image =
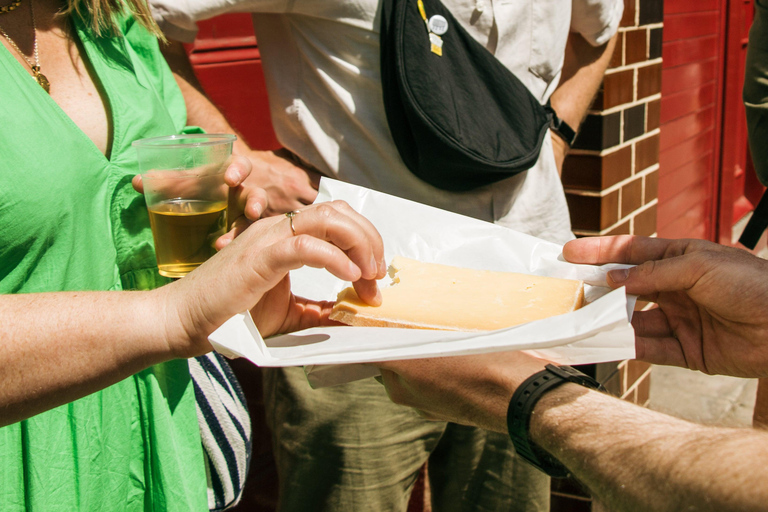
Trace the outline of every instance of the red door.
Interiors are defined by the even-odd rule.
[[[757,180],[753,169],[748,147],[746,117],[742,99],[748,32],[754,17],[754,9],[753,0],[731,0],[727,2],[726,17],[726,28],[723,97],[721,171],[717,241],[730,246],[739,235],[744,226],[738,224],[746,215],[753,210],[760,198],[763,189]]]
[[[233,126],[253,149],[269,150],[280,148],[272,127],[260,56],[250,14],[227,14],[199,23],[200,29],[194,44],[186,46],[197,77],[210,99],[224,114]]]
[[[658,235],[670,238],[690,237],[708,239],[732,246],[742,228],[738,223],[757,203],[763,190],[755,176],[748,151],[747,131],[742,93],[748,31],[754,16],[753,0],[669,0],[664,3],[663,52],[663,74],[662,81]]]
[[[714,240],[716,236],[716,227],[720,165],[723,51],[725,26],[723,13],[728,0],[669,0],[664,3],[662,82],[657,233],[664,238],[698,238]]]

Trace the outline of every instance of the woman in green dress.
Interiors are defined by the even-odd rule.
[[[206,475],[187,359],[211,351],[207,336],[233,314],[249,309],[263,336],[327,322],[329,305],[291,296],[287,271],[306,265],[324,268],[343,279],[355,282],[361,296],[374,304],[379,298],[374,279],[384,277],[383,245],[373,226],[342,202],[309,206],[291,220],[281,216],[258,220],[205,264],[181,280],[169,284],[158,275],[144,200],[130,185],[138,171],[131,143],[135,139],[182,132],[186,119],[183,99],[160,53],[142,0],[26,0],[0,0],[0,327],[0,509],[5,510],[207,510]],[[228,170],[230,184],[236,192],[250,168],[242,161]],[[262,192],[239,199],[254,211],[264,208]]]

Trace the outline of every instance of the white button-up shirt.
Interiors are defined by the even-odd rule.
[[[169,38],[191,40],[196,32],[196,21],[227,12],[252,12],[263,63],[274,129],[280,142],[304,161],[331,177],[499,224],[560,243],[572,238],[568,210],[554,160],[550,137],[546,137],[538,162],[528,171],[489,186],[467,192],[449,192],[435,188],[412,175],[404,165],[393,142],[385,116],[380,79],[379,38],[380,4],[378,0],[150,0],[155,17]],[[595,46],[604,44],[615,34],[623,11],[623,0],[442,0],[467,31],[521,79],[536,98],[545,103],[559,82],[569,31],[577,32]]]

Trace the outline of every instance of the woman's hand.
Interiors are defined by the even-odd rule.
[[[232,156],[232,160],[225,172],[225,182],[230,188],[227,216],[230,227],[229,231],[217,239],[215,245],[216,249],[220,250],[240,234],[253,222],[258,220],[267,207],[268,202],[266,191],[254,185],[252,180],[247,179],[252,171],[252,163],[246,156]],[[136,191],[143,194],[144,190],[141,175],[136,175],[132,180],[132,185]]]
[[[293,217],[293,233],[290,219],[284,216],[266,218],[254,223],[212,258],[182,279],[161,289],[166,306],[169,329],[168,340],[176,347],[171,349],[181,357],[190,357],[212,350],[206,338],[227,319],[250,308],[254,322],[264,337],[326,323],[333,303],[306,300],[293,296],[290,290],[289,271],[305,266],[324,268],[340,279],[352,282],[361,299],[373,305],[380,304],[381,298],[376,281],[386,275],[383,244],[379,234],[371,223],[341,200],[306,207]]]

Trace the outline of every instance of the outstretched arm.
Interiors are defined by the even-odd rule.
[[[768,433],[755,430],[707,427],[684,421],[570,384],[566,384],[545,395],[535,408],[531,423],[531,439],[565,464],[610,511],[681,511],[764,510],[768,494],[765,484],[768,474],[762,461],[768,456]]]
[[[264,337],[329,322],[332,303],[312,301],[293,296],[290,291],[289,271],[305,265],[325,269],[341,279],[353,282],[361,298],[372,304],[381,303],[375,280],[385,276],[383,244],[373,225],[341,201],[308,206],[294,218],[295,236],[286,217],[274,217],[256,222],[214,256],[182,279],[155,290],[143,292],[73,292],[0,295],[0,323],[4,332],[0,351],[0,426],[15,422],[99,390],[154,364],[177,358],[188,358],[211,351],[207,336],[232,316],[250,308],[254,322]]]
[[[4,333],[0,351],[0,426],[7,425],[104,388],[150,366],[176,357],[168,341],[177,337],[177,333],[167,332],[174,321],[163,297],[167,290],[149,292],[72,292],[6,295],[0,296],[0,314]],[[195,350],[201,354],[211,349],[202,344]]]
[[[768,433],[754,430],[705,427],[667,416],[573,384],[565,384],[545,394],[534,408],[530,425],[530,439],[557,458],[590,489],[594,497],[614,511],[745,510],[763,510],[768,502],[768,469],[763,462],[768,455]],[[378,363],[388,393],[394,402],[417,408],[426,418],[447,420],[507,433],[506,411],[513,392],[526,378],[544,367],[545,362],[518,351],[480,355]]]

